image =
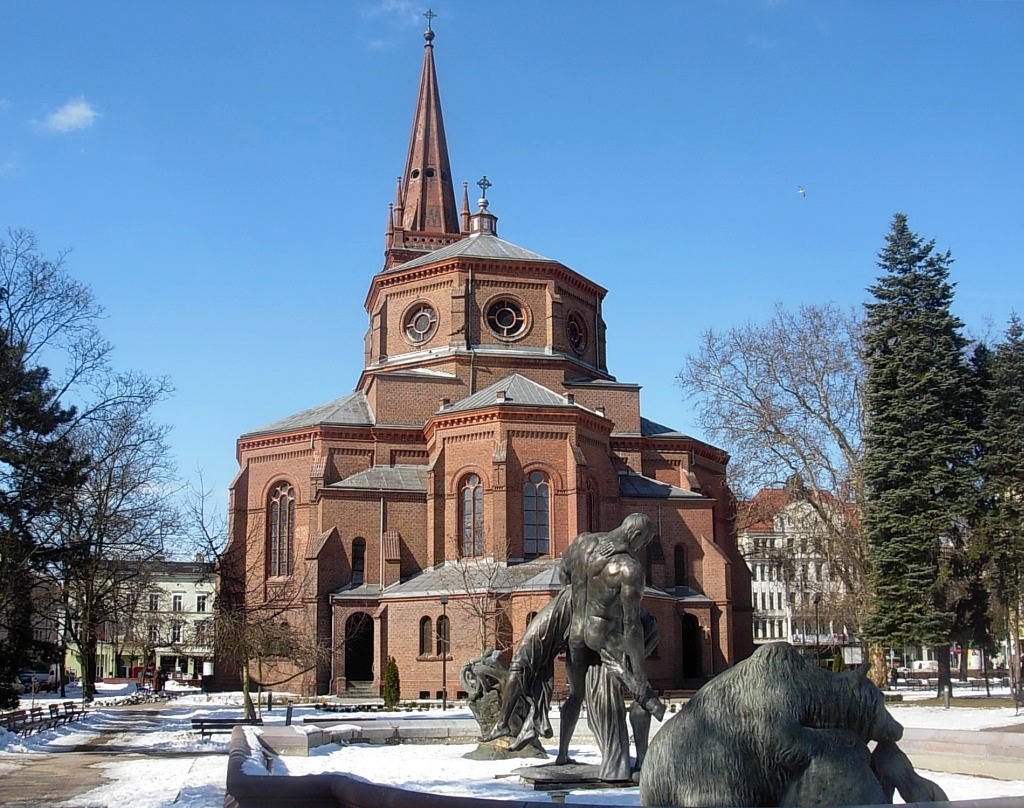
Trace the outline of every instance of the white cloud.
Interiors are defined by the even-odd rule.
[[[364,18],[371,18],[383,15],[394,16],[406,23],[410,24],[420,19],[423,9],[413,0],[379,0],[371,6],[363,7],[362,14]]]
[[[100,114],[83,96],[69,101],[47,117],[43,123],[45,129],[55,132],[69,132],[88,128],[95,123]]]

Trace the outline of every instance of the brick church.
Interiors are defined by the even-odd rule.
[[[693,687],[752,652],[750,574],[737,549],[733,500],[725,482],[727,455],[719,449],[641,416],[639,384],[617,380],[607,368],[602,286],[563,264],[501,238],[484,179],[474,211],[464,182],[457,206],[435,71],[433,33],[429,27],[405,168],[387,216],[383,269],[369,276],[364,367],[352,393],[243,434],[237,442],[238,474],[231,486],[229,552],[246,606],[280,625],[320,653],[295,664],[282,657],[260,660],[264,680],[302,693],[377,693],[389,655],[398,661],[403,698],[438,697],[445,672],[448,697],[459,694],[459,667],[486,647],[508,647],[517,642],[529,620],[558,589],[558,561],[577,533],[612,530],[631,512],[645,512],[655,525],[656,537],[646,551],[647,587],[643,604],[658,618],[661,642],[647,664],[651,683],[660,690]]]

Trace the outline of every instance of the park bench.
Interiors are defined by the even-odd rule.
[[[56,728],[58,721],[62,720],[59,715],[55,717],[53,712],[52,705],[49,714],[44,713],[42,706],[31,707],[26,720],[22,725],[20,731],[23,735],[27,735],[47,729]]]
[[[249,720],[242,718],[192,718],[191,722],[193,730],[198,730],[201,738],[218,734],[229,734],[235,726],[248,725],[255,725],[260,726],[263,724],[262,719]]]
[[[11,732],[19,732],[27,720],[27,712],[22,709],[0,713],[0,726]]]
[[[66,701],[62,704],[66,717],[65,722],[69,723],[80,718],[85,716],[86,710],[81,706],[72,701]]]

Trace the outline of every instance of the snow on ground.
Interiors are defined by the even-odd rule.
[[[144,808],[180,805],[189,808],[208,808],[223,805],[228,735],[201,740],[191,729],[190,718],[240,716],[241,694],[183,694],[159,710],[159,724],[141,733],[132,714],[108,706],[131,697],[131,687],[101,690],[102,703],[77,722],[25,738],[0,730],[0,774],[25,762],[26,758],[59,747],[73,746],[94,740],[101,729],[107,734],[103,741],[111,746],[173,751],[186,754],[180,757],[133,757],[101,764],[109,782],[65,804],[72,806],[130,804]],[[548,800],[545,792],[535,792],[520,784],[516,778],[499,776],[533,761],[466,761],[460,756],[476,745],[420,745],[380,746],[360,744],[341,746],[331,744],[313,751],[309,758],[289,757],[276,760],[274,775],[337,771],[419,791],[510,799]],[[894,717],[906,727],[952,729],[966,732],[1024,722],[1024,714],[1015,716],[1012,707],[986,707],[986,700],[979,698],[978,707],[943,708],[906,703],[889,705]],[[1024,795],[1024,781],[1002,781],[976,777],[922,772],[943,787],[951,799]],[[613,805],[639,805],[637,789],[574,791],[566,801]],[[375,717],[411,719],[468,718],[470,711],[461,705],[444,712],[437,708],[424,711],[377,712]],[[319,712],[314,706],[296,706],[292,720],[301,727],[303,717],[321,714],[339,719],[344,714]],[[573,747],[572,755],[581,762],[598,762],[598,754],[595,748],[580,744]],[[265,724],[284,724],[286,710],[278,705],[263,714]],[[262,767],[246,766],[252,773],[265,773]],[[187,756],[188,751],[218,753]]]

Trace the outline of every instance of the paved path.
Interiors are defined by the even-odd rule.
[[[103,765],[143,757],[192,757],[216,754],[228,758],[224,749],[199,752],[162,749],[157,746],[136,745],[126,746],[113,743],[118,735],[129,732],[142,735],[162,728],[160,710],[165,704],[126,707],[104,708],[102,720],[90,720],[89,730],[98,733],[81,744],[73,746],[54,746],[43,752],[0,758],[0,806],[7,808],[37,808],[44,805],[57,805],[84,794],[106,783]],[[12,763],[18,768],[7,768]]]

